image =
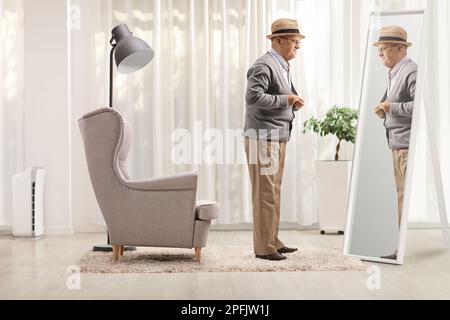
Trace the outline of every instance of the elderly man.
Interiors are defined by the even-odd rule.
[[[266,37],[272,42],[272,49],[257,60],[249,70],[247,75],[248,83],[246,95],[245,146],[252,188],[254,252],[257,258],[278,261],[286,259],[283,254],[294,252],[298,249],[286,247],[278,237],[278,233],[280,217],[280,196],[286,149],[286,144],[290,139],[292,128],[292,123],[295,117],[294,112],[303,107],[304,102],[298,95],[291,78],[289,61],[295,58],[300,45],[300,40],[306,38],[300,33],[297,21],[290,19],[279,19],[272,24],[272,33]]]
[[[373,45],[378,48],[379,56],[382,62],[389,70],[389,78],[388,87],[380,105],[375,108],[375,112],[380,118],[384,119],[384,125],[386,129],[389,148],[392,150],[396,185],[398,198],[398,223],[401,224],[404,190],[405,180],[407,168],[409,146],[411,127],[414,105],[417,71],[417,64],[407,58],[407,50],[412,44],[407,41],[407,33],[403,28],[396,26],[382,28],[379,40]],[[388,256],[380,257],[387,259],[397,260],[397,251],[393,254]]]

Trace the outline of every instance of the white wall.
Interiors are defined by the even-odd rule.
[[[45,228],[47,234],[55,233],[59,234],[72,232],[70,197],[70,173],[69,104],[68,34],[66,20],[67,2],[60,0],[48,0],[42,1],[24,0],[24,93],[25,127],[25,167],[34,166],[39,166],[47,168],[47,179],[45,199]]]
[[[0,91],[0,199],[0,235],[3,229],[6,234],[10,234],[12,230],[12,179],[13,175],[24,171],[24,161],[23,94],[23,2],[20,0],[0,0]]]

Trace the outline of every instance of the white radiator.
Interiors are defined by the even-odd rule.
[[[13,235],[16,237],[29,237],[36,238],[41,237],[44,233],[44,190],[46,174],[46,170],[42,168],[38,168],[32,167],[23,173],[15,175],[13,178]]]

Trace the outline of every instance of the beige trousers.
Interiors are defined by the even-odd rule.
[[[270,142],[245,138],[245,147],[252,189],[253,217],[253,229],[254,249],[255,255],[268,255],[274,253],[285,245],[278,239],[278,234],[280,218],[280,202],[282,178],[284,170],[286,147],[286,143],[276,142]]]
[[[402,150],[393,150],[393,158],[395,178],[398,198],[398,221],[400,227],[402,215],[403,202],[405,183],[408,159],[408,152],[407,148]]]

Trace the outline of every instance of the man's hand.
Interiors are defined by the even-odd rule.
[[[299,97],[295,95],[291,95],[288,97],[289,105],[293,107],[296,111],[300,109],[304,106],[304,100]]]
[[[299,99],[299,100],[295,102],[293,107],[295,111],[297,111],[304,107],[304,100],[300,98]]]
[[[375,114],[381,118],[384,119],[386,118],[386,114],[390,112],[390,104],[387,102],[383,102],[374,109]]]
[[[288,99],[289,106],[293,106],[295,103],[299,98],[298,96],[294,95],[290,95],[289,94]]]

